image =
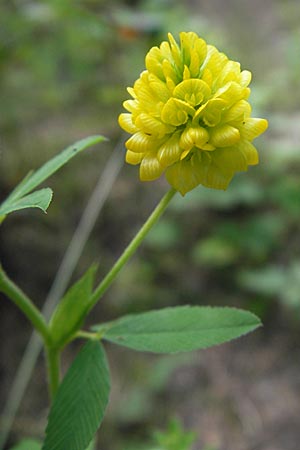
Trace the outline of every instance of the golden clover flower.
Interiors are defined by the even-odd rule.
[[[235,172],[247,170],[248,166],[258,164],[258,152],[251,142],[267,128],[268,124],[265,119],[251,118],[251,107],[247,100],[250,93],[249,85],[252,74],[246,70],[241,71],[240,64],[231,60],[213,46],[209,45],[194,32],[180,32],[180,46],[169,33],[169,42],[162,42],[160,46],[151,48],[145,59],[146,69],[128,91],[132,98],[124,102],[124,106],[128,113],[122,113],[119,117],[120,126],[132,135],[126,142],[126,161],[130,164],[140,164],[140,180],[147,181],[156,179],[164,173],[169,183],[183,195],[200,184],[211,188],[226,189]]]

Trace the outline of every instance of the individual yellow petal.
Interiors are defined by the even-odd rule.
[[[150,88],[150,86],[144,83],[141,83],[138,89],[135,86],[135,90],[137,93],[138,100],[140,104],[140,109],[145,109],[148,111],[151,107],[151,105],[155,104],[158,100],[153,92]]]
[[[211,129],[210,134],[210,143],[216,147],[226,147],[231,146],[237,143],[240,139],[240,133],[238,129],[229,125],[225,124]]]
[[[163,80],[165,79],[162,67],[162,57],[160,49],[158,47],[154,47],[150,49],[150,50],[147,54],[145,60],[145,64],[148,71],[156,75],[159,79]]]
[[[135,99],[138,97],[136,95],[133,88],[131,87],[127,87],[127,90],[130,95]]]
[[[199,175],[198,171],[194,169],[192,165],[191,160],[184,160],[174,164],[166,169],[166,177],[169,184],[183,195],[195,188],[199,183]]]
[[[191,153],[192,150],[194,150],[194,147],[191,148],[187,150],[185,150],[181,153],[180,157],[180,161],[186,158],[189,153]]]
[[[163,41],[160,45],[160,50],[163,58],[171,61],[172,59],[172,55],[170,46],[169,42],[165,41]]]
[[[139,164],[142,160],[144,156],[144,153],[138,153],[132,152],[129,150],[127,150],[125,159],[127,163],[132,164],[130,165],[135,165]]]
[[[207,56],[205,61],[204,61],[202,69],[209,69],[211,73],[213,78],[217,81],[217,77],[228,60],[227,56],[223,53],[219,52],[215,47],[211,45],[207,45]]]
[[[203,150],[208,151],[212,151],[216,149],[217,148],[213,145],[209,143],[205,143],[202,147]]]
[[[160,177],[163,171],[163,167],[160,164],[157,158],[155,153],[151,153],[153,154],[148,154],[142,159],[140,167],[140,177],[141,181],[151,181],[156,179]]]
[[[173,95],[177,98],[182,100],[188,103],[193,106],[199,105],[207,99],[210,94],[210,89],[208,85],[202,80],[198,79],[189,79],[183,81],[176,86],[174,90]]]
[[[191,78],[191,74],[189,69],[185,64],[183,74],[183,80],[187,80]]]
[[[157,153],[157,157],[161,165],[161,166],[165,167],[169,166],[180,159],[180,154],[181,156],[182,149],[179,144],[180,133],[178,132],[172,135],[159,149]]]
[[[175,127],[163,123],[158,119],[157,119],[146,113],[141,113],[137,118],[135,122],[136,126],[146,134],[149,135],[160,138],[162,138],[165,134],[170,133],[174,131]]]
[[[247,118],[243,123],[240,128],[240,132],[243,139],[246,139],[250,141],[257,137],[265,131],[267,130],[268,124],[267,120],[258,118]]]
[[[242,121],[246,118],[250,116],[251,112],[251,107],[249,103],[245,100],[241,100],[237,102],[222,115],[223,122]]]
[[[155,93],[155,95],[160,101],[165,102],[170,98],[170,91],[165,83],[157,79],[154,81],[150,81],[149,85],[153,93]]]
[[[204,82],[206,82],[210,89],[212,88],[213,80],[212,74],[210,70],[206,68],[205,68],[202,73],[201,78]]]
[[[199,120],[203,120],[203,121],[207,126],[212,127],[218,125],[221,120],[223,111],[226,106],[226,101],[219,98],[215,98],[210,100],[205,104],[197,110],[196,114],[194,115],[193,122],[195,124],[199,123]]]
[[[216,98],[220,98],[226,101],[228,105],[229,106],[234,105],[233,104],[242,99],[244,99],[248,98],[250,92],[248,88],[244,88],[239,85],[238,83],[234,82],[227,82],[226,85],[217,90],[214,96]]]
[[[133,152],[138,153],[144,153],[148,152],[152,150],[156,143],[156,140],[151,137],[140,131],[136,133],[131,137],[131,138],[127,140],[125,144],[127,149]]]
[[[238,150],[243,153],[247,161],[248,166],[249,165],[255,165],[259,163],[259,156],[257,151],[253,144],[246,140],[241,140],[237,145]]]
[[[221,168],[212,163],[209,167],[207,171],[205,179],[201,180],[201,184],[202,184],[207,187],[222,190],[226,190],[234,174],[234,172],[221,170]]]
[[[189,150],[194,147],[203,148],[203,146],[207,143],[209,139],[209,135],[206,129],[198,126],[199,127],[186,127],[182,134],[180,138],[180,146],[185,150]]]
[[[239,83],[242,87],[246,87],[250,84],[252,76],[251,72],[247,70],[243,70],[240,75],[239,82]]]
[[[217,79],[217,83],[223,85],[230,81],[239,82],[240,76],[240,64],[237,62],[228,60],[222,69],[218,78]]]
[[[170,93],[172,94],[176,86],[176,84],[170,77],[166,77],[166,85]]]
[[[191,77],[195,78],[199,76],[200,69],[202,64],[206,57],[207,53],[207,47],[206,42],[202,39],[198,38],[194,43],[194,46],[191,51],[190,56],[190,63],[189,67],[191,75]],[[205,81],[206,80],[202,77],[203,81]]]
[[[166,123],[174,126],[178,126],[183,124],[187,122],[189,113],[191,115],[195,114],[195,110],[187,103],[179,99],[170,98],[163,108],[161,113],[161,117],[162,121]]]
[[[179,70],[182,70],[182,63],[181,52],[179,47],[176,41],[171,33],[168,33],[168,38],[170,42],[171,51],[173,59]]]
[[[131,113],[134,113],[140,110],[140,108],[139,103],[135,100],[127,100],[123,102],[123,104],[124,108]]]
[[[233,172],[240,171],[246,171],[248,167],[247,159],[243,152],[239,150],[238,146],[234,146],[227,148],[221,148],[216,150],[213,154],[213,160],[216,165],[222,169],[229,170]]]
[[[179,75],[177,70],[176,72],[176,67],[168,60],[164,60],[162,64],[163,71],[165,79],[170,78],[172,79],[175,84],[177,84],[179,80]]]
[[[134,133],[138,131],[138,129],[136,125],[132,123],[132,114],[126,113],[122,113],[121,115],[120,113],[118,120],[119,124],[126,132],[130,133]]]
[[[190,63],[189,67],[190,77],[194,78],[198,78],[201,66],[202,60],[201,62],[200,57],[196,49],[193,49],[191,52]]]

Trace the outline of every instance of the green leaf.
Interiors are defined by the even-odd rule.
[[[98,265],[93,265],[82,277],[79,281],[78,281],[70,288],[57,306],[50,321],[50,328],[53,344],[60,347],[64,345],[70,336],[71,336],[81,327],[89,308],[89,302],[92,292],[95,274]]]
[[[51,188],[45,188],[34,192],[21,198],[11,202],[3,204],[0,208],[0,216],[4,216],[11,212],[23,209],[30,208],[37,208],[42,209],[45,213],[50,203],[53,195]]]
[[[27,194],[34,189],[64,165],[72,158],[82,151],[89,147],[106,139],[106,138],[100,135],[95,136],[90,136],[79,141],[75,143],[68,147],[53,158],[47,162],[40,168],[29,176],[28,175],[26,180],[27,181],[23,180],[22,185],[18,185],[15,189],[10,195],[7,200],[11,200],[17,198],[19,198]]]
[[[10,449],[11,450],[41,450],[42,446],[41,442],[31,439],[24,439],[15,446]]]
[[[7,198],[0,206],[0,217],[16,210],[32,207],[37,207],[46,210],[51,200],[50,193],[50,188],[46,191],[43,189],[30,195],[27,195],[59,169],[80,152],[84,150],[90,146],[107,139],[99,134],[95,136],[91,136],[81,140],[68,147],[45,164],[35,172],[31,171],[16,187]]]
[[[110,381],[108,365],[104,351],[99,342],[95,341],[88,341],[78,354],[62,382],[59,388],[49,415],[48,425],[46,431],[46,438],[42,450],[85,450],[89,444],[98,428],[103,418],[108,401],[110,388]]]
[[[161,353],[173,353],[206,348],[226,342],[252,331],[262,324],[254,314],[246,311],[233,308],[189,306],[181,306],[179,307],[169,308],[138,314],[125,316],[113,322],[92,327],[93,331],[103,331],[103,338],[120,345],[141,351],[147,351]]]

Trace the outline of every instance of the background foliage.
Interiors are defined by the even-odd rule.
[[[117,118],[126,94],[125,87],[134,81],[143,68],[145,51],[165,38],[167,31],[193,30],[253,72],[252,102],[257,108],[254,115],[269,117],[270,129],[257,145],[260,150],[261,164],[235,179],[226,193],[197,188],[183,199],[177,197],[164,217],[151,233],[138,255],[122,273],[95,312],[101,320],[110,320],[122,314],[186,303],[240,306],[258,313],[265,323],[265,329],[251,338],[205,353],[196,353],[191,356],[162,357],[134,355],[124,350],[110,348],[114,390],[108,416],[102,426],[101,447],[114,450],[150,448],[152,429],[166,426],[175,409],[187,427],[196,430],[195,448],[212,445],[219,449],[249,449],[250,444],[262,449],[296,449],[300,436],[294,418],[300,411],[294,400],[299,369],[294,357],[299,336],[300,284],[300,154],[299,150],[300,52],[300,12],[297,0],[210,1],[148,0],[141,1],[67,0],[5,0],[0,3],[0,120],[1,169],[0,194],[3,199],[28,171],[39,166],[60,149],[90,134],[105,134],[110,142],[75,159],[64,171],[64,176],[52,176],[51,183],[55,198],[46,217],[39,212],[20,212],[5,221],[1,228],[1,258],[12,277],[41,305],[84,205],[120,135]],[[166,189],[164,181],[140,185],[135,167],[124,167],[115,185],[76,271],[77,279],[93,261],[100,261],[99,275],[104,274]],[[4,401],[30,331],[28,326],[9,303],[2,301],[0,319],[2,348],[0,405]],[[37,368],[13,431],[11,445],[26,431],[29,435],[40,438],[46,418],[42,360]],[[277,403],[278,393],[286,399],[286,407]],[[65,355],[68,362],[72,359],[72,351]]]

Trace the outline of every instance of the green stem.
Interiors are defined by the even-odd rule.
[[[58,349],[50,346],[46,346],[46,355],[47,367],[48,381],[49,395],[52,402],[58,389],[60,382],[60,359],[61,351]]]
[[[90,303],[90,309],[95,305],[109,287],[119,272],[126,263],[135,252],[144,239],[147,234],[163,213],[171,200],[177,191],[172,188],[165,195],[144,224],[136,235],[113,266],[109,272],[95,290],[91,298]]]
[[[8,298],[14,302],[32,324],[36,330],[42,337],[45,342],[48,343],[50,342],[50,335],[48,326],[43,316],[33,303],[30,298],[23,293],[19,287],[15,285],[13,281],[9,278],[0,265],[0,292],[3,292]]]
[[[96,339],[94,340],[99,340],[99,333],[92,332],[88,332],[83,330],[78,330],[73,338],[73,339],[78,338],[88,339],[91,340]]]

